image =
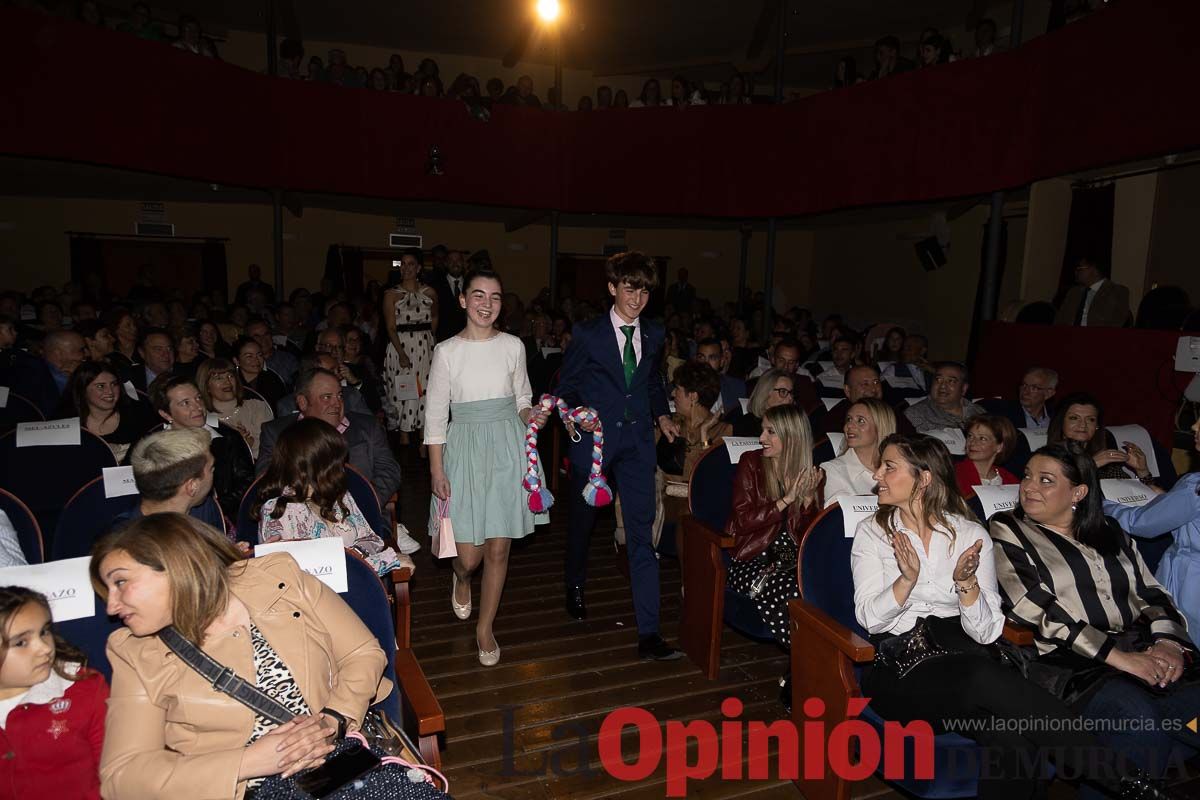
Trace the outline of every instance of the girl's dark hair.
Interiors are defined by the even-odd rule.
[[[490,266],[490,259],[487,266],[473,266],[466,271],[463,280],[461,293],[465,296],[469,290],[473,282],[478,279],[485,279],[494,280],[500,284],[502,294],[503,292],[503,281],[499,273]]]
[[[1104,410],[1099,400],[1089,393],[1081,392],[1075,392],[1065,397],[1059,406],[1047,429],[1047,440],[1049,444],[1056,444],[1063,443],[1074,449],[1085,449],[1088,456],[1094,455],[1106,447],[1107,436],[1104,424]],[[1064,437],[1064,430],[1065,418],[1072,405],[1086,405],[1094,407],[1097,412],[1097,427],[1092,439],[1086,444],[1080,443],[1072,444]]]
[[[121,382],[119,369],[105,361],[85,361],[76,368],[69,379],[60,409],[64,416],[78,416],[86,418],[88,412],[87,397],[87,388],[101,373],[109,372],[119,384]],[[130,402],[123,387],[118,386],[115,413],[121,413]]]
[[[25,606],[31,603],[35,603],[43,608],[52,621],[52,615],[49,603],[44,595],[29,588],[17,586],[0,586],[0,645],[0,665],[6,656],[10,641],[8,629],[14,616]],[[77,674],[70,674],[65,669],[65,664],[74,663],[86,666],[86,656],[81,650],[64,640],[51,625],[55,651],[53,666],[54,672],[68,680],[74,681],[85,677],[82,668]]]
[[[1057,461],[1065,478],[1072,486],[1087,486],[1087,495],[1077,503],[1073,514],[1072,525],[1075,538],[1103,555],[1116,555],[1123,544],[1123,536],[1118,527],[1108,523],[1103,512],[1103,499],[1094,461],[1091,456],[1065,444],[1048,444],[1035,452],[1030,459],[1040,456]],[[1019,507],[1013,512],[1020,519],[1026,518],[1023,508]]]
[[[345,518],[350,512],[343,499],[349,489],[344,470],[348,452],[344,438],[329,423],[313,418],[305,418],[291,425],[280,435],[258,494],[258,502],[251,511],[252,519],[262,519],[262,506],[268,499],[277,498],[270,518],[281,519],[289,502],[303,503],[309,499],[317,506],[323,518],[331,521]]]
[[[242,349],[252,344],[257,345],[257,341],[248,336],[243,335],[237,338],[230,349],[234,358],[240,357]]]

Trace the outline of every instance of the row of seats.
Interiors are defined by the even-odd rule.
[[[114,518],[138,502],[137,494],[110,498],[106,494],[101,470],[117,465],[109,448],[101,439],[83,428],[79,445],[15,447],[15,431],[0,436],[0,505],[14,526],[27,561],[32,565],[55,560],[88,556],[96,539],[108,532]],[[440,761],[439,739],[444,735],[444,715],[410,647],[411,608],[408,569],[393,570],[386,585],[358,555],[348,550],[346,556],[350,590],[343,596],[378,638],[390,660],[385,676],[398,687],[382,704],[393,718],[401,720],[425,759],[436,767]],[[104,652],[107,638],[121,623],[108,617],[98,597],[93,617],[61,623],[63,636],[86,651],[90,663],[108,677],[111,671]],[[392,529],[384,518],[372,484],[352,467],[346,466],[349,489],[373,529],[385,540],[392,540]],[[236,538],[252,545],[257,542],[257,524],[250,517],[261,475],[241,499]]]
[[[855,616],[850,555],[853,538],[846,536],[842,507],[836,503],[824,509],[801,536],[797,569],[800,599],[790,601],[791,639],[804,645],[792,648],[792,686],[802,687],[803,696],[823,699],[826,711],[822,718],[828,729],[845,719],[848,698],[862,696],[858,686],[861,668],[872,661],[875,651]],[[727,588],[725,579],[735,541],[723,532],[733,504],[730,490],[736,469],[722,443],[705,452],[694,470],[689,491],[690,512],[680,520],[678,545],[683,587],[680,635],[681,647],[711,681],[719,677],[722,633],[726,625],[752,639],[774,642],[774,638],[750,599]],[[899,788],[919,797],[970,797],[976,794],[975,776],[953,766],[975,762],[956,751],[977,749],[976,743],[955,733],[936,737],[934,778],[929,780],[906,779],[896,782]],[[801,781],[801,791],[811,800],[848,797],[846,783],[832,772],[820,780]],[[1149,540],[1134,540],[1152,572],[1173,538],[1168,534]],[[1022,645],[1033,644],[1033,632],[1006,625],[1005,638]],[[814,446],[813,463],[831,460],[835,451],[826,437]],[[883,734],[883,721],[868,707],[861,717]],[[986,517],[977,497],[967,503],[986,526]],[[808,719],[798,703],[792,713],[797,726]],[[904,775],[916,774],[908,763]],[[1161,467],[1170,457],[1160,456]]]

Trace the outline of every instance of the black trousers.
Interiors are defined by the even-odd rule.
[[[884,719],[905,723],[920,719],[929,722],[937,734],[953,731],[976,741],[984,748],[979,763],[979,798],[1024,798],[1036,796],[1048,782],[1044,763],[1053,761],[1056,773],[1067,778],[1092,775],[1103,756],[1093,736],[1082,729],[1075,715],[1062,701],[1025,679],[1017,670],[995,660],[962,633],[964,651],[923,661],[901,679],[891,668],[874,664],[865,670],[861,682],[864,696],[870,698],[870,706]],[[1093,776],[1101,783],[1114,786],[1116,779],[1113,774]],[[955,649],[941,634],[939,644]]]

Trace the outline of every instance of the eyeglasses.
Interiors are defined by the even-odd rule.
[[[1042,386],[1034,384],[1022,383],[1020,387],[1021,390],[1037,391],[1041,392],[1050,391],[1053,387]]]
[[[209,373],[209,381],[215,381],[232,380],[232,373],[228,371],[220,371],[216,372]]]
[[[778,394],[780,397],[785,399],[790,398],[794,395],[793,390],[783,387],[777,387],[770,390],[774,393]]]

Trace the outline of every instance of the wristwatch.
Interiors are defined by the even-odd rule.
[[[335,710],[328,708],[323,708],[320,713],[332,718],[337,721],[337,727],[336,738],[339,740],[345,738],[347,732],[348,722],[345,716]]]

